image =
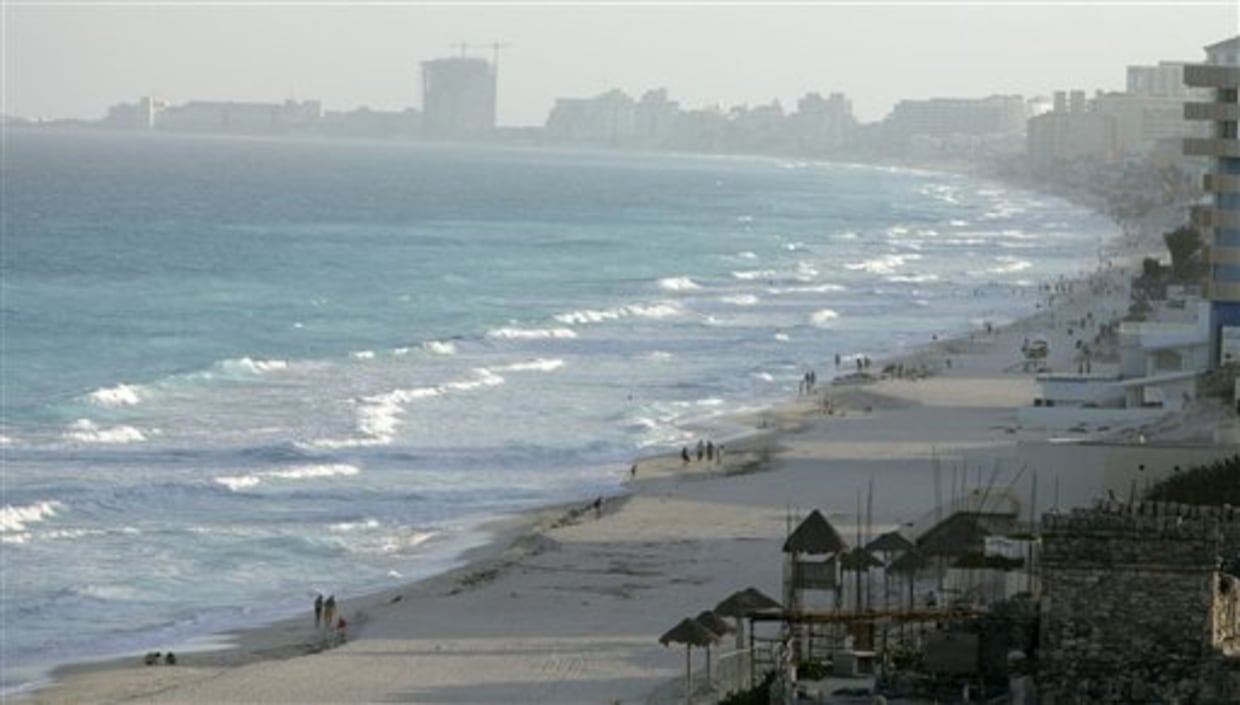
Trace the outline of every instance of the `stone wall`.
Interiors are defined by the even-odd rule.
[[[1237,662],[1226,655],[1223,642],[1233,642],[1240,627],[1235,621],[1240,609],[1235,594],[1240,585],[1219,570],[1223,557],[1240,549],[1240,512],[1232,508],[1193,507],[1168,503],[1102,504],[1092,509],[1044,517],[1041,557],[1042,588],[1038,683],[1045,703],[1198,702],[1227,696]]]

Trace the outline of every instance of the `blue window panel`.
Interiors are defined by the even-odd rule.
[[[1214,242],[1218,245],[1224,247],[1236,247],[1240,248],[1240,229],[1229,228],[1223,229],[1216,229],[1214,233]]]
[[[1212,279],[1217,282],[1222,282],[1233,283],[1240,282],[1240,265],[1216,264],[1213,268],[1213,272]]]

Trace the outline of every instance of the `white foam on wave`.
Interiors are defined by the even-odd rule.
[[[691,291],[701,289],[701,286],[688,276],[681,277],[672,277],[660,279],[658,283],[659,288],[668,291]]]
[[[669,360],[674,358],[674,355],[670,352],[658,350],[654,350],[645,355],[646,359],[657,360]]]
[[[385,393],[362,397],[355,401],[356,409],[355,414],[357,429],[361,437],[341,439],[318,439],[309,444],[317,448],[337,449],[378,446],[392,443],[408,405],[416,401],[438,397],[450,392],[467,391],[504,384],[505,378],[488,368],[478,368],[472,371],[471,376],[432,387],[398,388]],[[555,369],[562,361],[540,359],[515,365],[529,365],[520,369]]]
[[[824,284],[768,288],[767,292],[773,295],[778,295],[798,293],[832,293],[846,291],[847,287],[842,285],[829,283]]]
[[[589,324],[616,320],[627,317],[650,318],[655,319],[666,318],[682,314],[685,309],[675,302],[657,302],[649,304],[636,304],[617,307],[609,309],[585,309],[558,314],[554,318],[559,322],[567,324]]]
[[[581,310],[558,314],[553,317],[558,321],[567,324],[578,324],[595,323],[618,319],[624,314],[618,309],[597,310],[595,309],[585,309]]]
[[[813,326],[824,327],[829,325],[840,317],[839,313],[831,309],[823,309],[810,314],[810,321]]]
[[[259,477],[252,475],[244,476],[230,476],[218,477],[213,481],[225,486],[232,491],[237,492],[250,487],[257,486],[262,481]]]
[[[759,279],[772,279],[777,276],[778,272],[770,269],[762,270],[732,271],[731,276],[738,280],[747,281]]]
[[[0,434],[0,446],[6,446],[13,445],[16,441],[11,437],[7,435]]]
[[[75,421],[61,436],[65,439],[82,443],[113,444],[124,444],[142,442],[147,440],[146,435],[136,427],[125,425],[120,425],[112,427],[102,427],[88,419],[83,418]]]
[[[925,283],[939,281],[939,276],[935,274],[917,274],[915,275],[897,275],[885,277],[887,281],[895,283]]]
[[[789,342],[791,339],[789,335],[785,333],[777,333],[772,337],[776,340],[780,342]]]
[[[340,522],[329,525],[329,530],[333,532],[350,532],[360,530],[379,528],[379,520],[372,518],[368,518],[357,522]]]
[[[746,260],[756,260],[760,257],[754,252],[750,251],[742,251],[736,255],[738,258]]]
[[[226,372],[242,372],[252,374],[263,374],[271,372],[287,370],[288,366],[287,361],[272,359],[258,359],[247,357],[243,357],[221,361],[218,366]]]
[[[756,372],[758,373],[753,373],[753,377],[759,380],[764,382],[771,383],[775,381],[773,376],[769,373],[765,372]]]
[[[106,387],[97,389],[88,395],[91,402],[99,406],[110,408],[138,405],[147,391],[139,385],[131,385],[122,383],[112,387]]]
[[[441,386],[444,390],[459,391],[467,391],[504,384],[505,378],[488,368],[478,368],[473,371],[474,377],[471,379],[465,379],[447,383]]]
[[[995,258],[999,264],[986,270],[987,273],[996,274],[1002,274],[1019,272],[1032,268],[1033,264],[1031,261],[1010,256],[1000,256]]]
[[[502,371],[512,371],[516,372],[525,371],[535,371],[550,372],[558,369],[564,366],[565,362],[563,359],[553,358],[540,358],[532,360],[514,363],[498,368]]]
[[[350,357],[357,360],[370,360],[375,358],[375,352],[371,350],[362,350],[350,352]]]
[[[742,294],[740,295],[726,296],[719,299],[723,302],[739,306],[752,306],[758,304],[760,301],[759,297],[749,294]]]
[[[15,532],[24,532],[28,524],[41,522],[55,515],[66,507],[63,503],[53,500],[45,500],[33,504],[21,506],[5,505],[0,511],[0,532],[4,533]]]
[[[284,469],[260,472],[234,476],[223,476],[214,478],[215,482],[225,486],[234,491],[238,491],[256,486],[268,480],[290,480],[319,479],[332,477],[353,476],[358,474],[362,471],[356,466],[347,464],[312,464]]]
[[[910,261],[922,259],[920,254],[887,254],[861,262],[845,264],[845,268],[854,271],[862,271],[872,274],[887,275],[894,274],[896,269],[905,265]]]
[[[381,551],[389,554],[402,552],[419,546],[437,535],[437,532],[431,532],[411,530],[405,530],[386,538],[381,547]]]
[[[577,338],[577,333],[570,329],[564,328],[528,329],[512,327],[506,327],[491,330],[486,334],[488,338],[506,340],[546,340],[550,339],[559,340]]]
[[[455,343],[448,341],[437,341],[433,340],[422,343],[422,348],[425,352],[436,355],[447,356],[455,355],[459,352]]]
[[[391,351],[393,356],[404,356],[408,355],[411,351],[409,347],[399,347],[395,348]]]

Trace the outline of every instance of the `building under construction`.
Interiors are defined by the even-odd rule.
[[[491,133],[496,126],[497,108],[497,65],[480,58],[463,56],[422,61],[423,131],[427,137],[448,138],[477,138]]]

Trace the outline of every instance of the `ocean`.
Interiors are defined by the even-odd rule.
[[[314,592],[357,595],[442,572],[483,539],[482,522],[531,507],[619,492],[633,458],[735,433],[726,415],[789,398],[810,368],[824,381],[836,373],[833,355],[880,357],[1033,311],[1038,283],[1091,270],[1116,229],[1108,220],[1060,200],[958,175],[790,160],[9,129],[3,154],[2,330],[0,653],[4,689],[20,688],[44,665],[171,647],[199,637],[307,611]]]

